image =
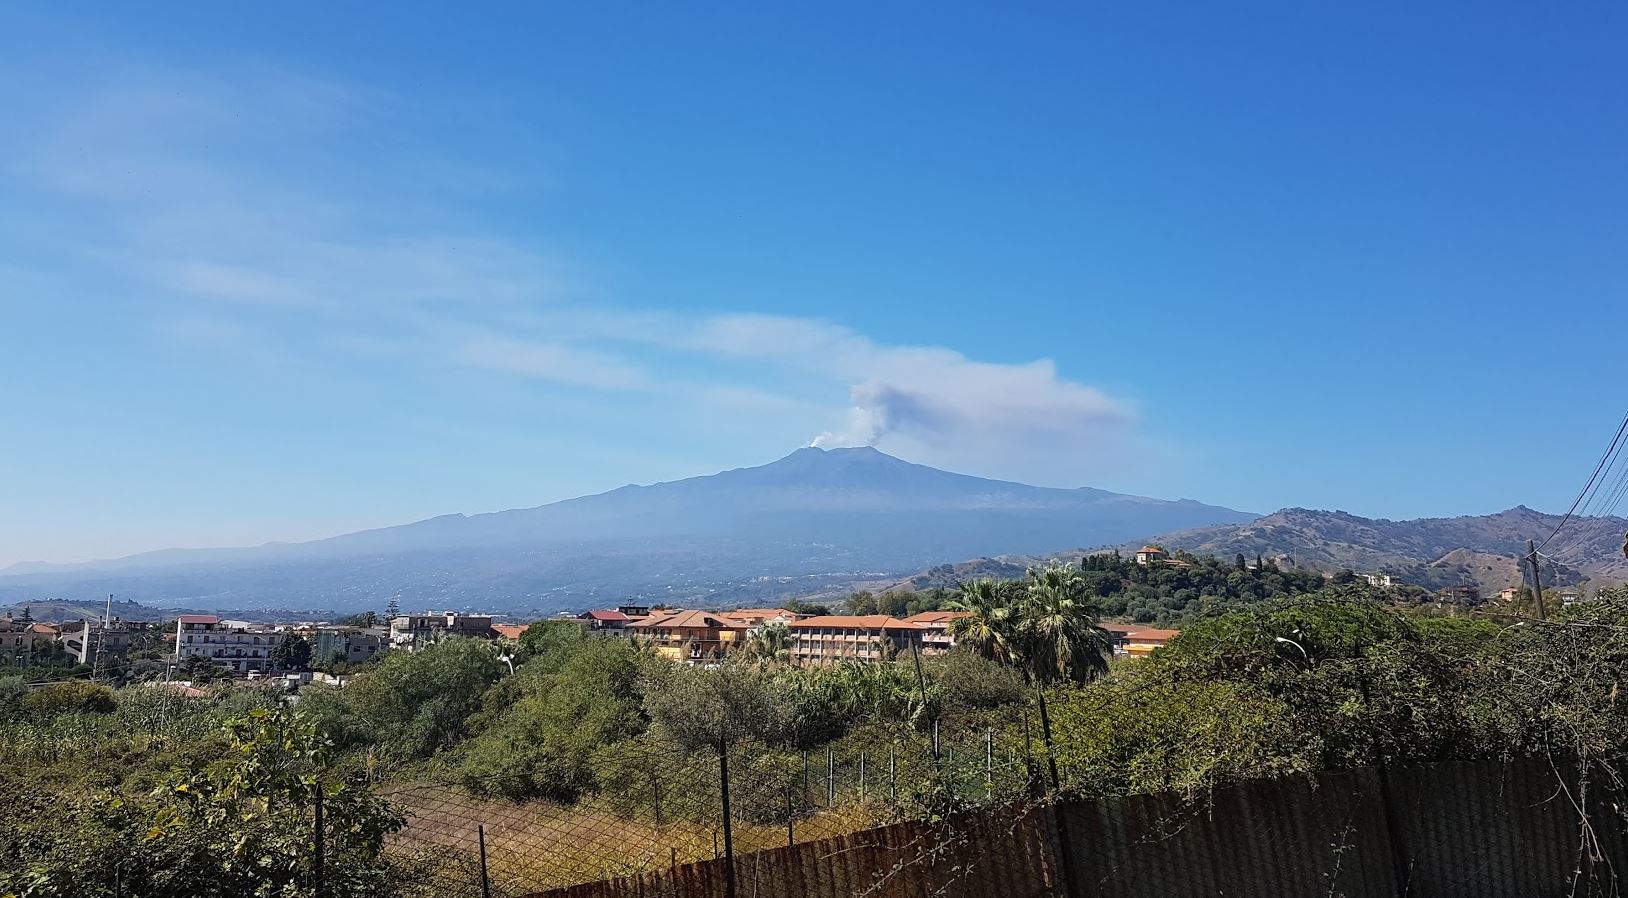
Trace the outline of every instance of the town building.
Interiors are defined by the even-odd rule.
[[[577,616],[588,635],[595,636],[624,637],[631,632],[629,628],[634,619],[629,615],[620,610],[590,610]]]
[[[877,661],[886,660],[911,651],[913,646],[921,647],[926,629],[922,625],[882,614],[857,616],[836,615],[811,617],[791,623],[789,628],[793,636],[791,658],[798,663],[829,663],[844,660]]]
[[[527,628],[527,625],[494,624],[492,627],[493,635],[499,642],[515,644],[519,643],[521,637]]]
[[[268,628],[241,621],[223,620],[217,616],[185,614],[177,619],[174,656],[178,667],[184,667],[195,658],[220,666],[236,674],[263,673],[270,669],[270,651],[281,641],[282,635]]]
[[[492,615],[462,615],[451,612],[439,614],[405,615],[390,620],[390,645],[411,649],[433,643],[448,636],[462,636],[480,639],[493,639]]]
[[[1115,655],[1143,657],[1160,648],[1180,634],[1180,630],[1155,628],[1136,624],[1102,624],[1103,629],[1109,632]]]
[[[654,614],[629,624],[628,631],[649,641],[658,654],[671,660],[689,663],[702,663],[721,660],[728,651],[744,641],[749,629],[745,624],[718,613],[695,610],[681,610]]]
[[[1374,587],[1392,587],[1398,584],[1394,577],[1387,573],[1380,572],[1364,574],[1363,576],[1368,585]]]
[[[971,612],[961,611],[932,611],[915,614],[903,620],[915,624],[922,628],[921,647],[923,654],[942,654],[954,646],[955,642],[950,630],[951,623],[957,619],[970,616]]]
[[[1499,592],[1499,600],[1506,603],[1515,601],[1520,598],[1523,589],[1519,587],[1506,587]]]
[[[1168,555],[1161,545],[1146,545],[1135,553],[1134,559],[1136,564],[1144,566],[1161,563],[1167,559]]]
[[[51,652],[58,637],[58,631],[54,626],[29,620],[7,617],[0,619],[0,663],[27,663],[38,655]]]
[[[66,621],[61,625],[59,643],[65,652],[79,664],[94,664],[99,657],[102,662],[127,660],[134,634],[146,629],[148,625],[128,622],[115,618],[105,624],[100,620],[88,620]]]
[[[1585,601],[1585,593],[1580,587],[1565,587],[1558,590],[1558,594],[1563,606],[1571,606],[1579,603]]]
[[[1438,596],[1441,601],[1469,605],[1477,604],[1480,600],[1480,591],[1478,586],[1474,584],[1462,584],[1445,587],[1438,591]]]
[[[767,625],[789,625],[795,621],[807,618],[812,615],[794,612],[779,608],[740,608],[721,612],[726,616],[744,624],[753,632]]]
[[[314,630],[308,637],[312,644],[312,663],[324,663],[337,658],[352,664],[366,662],[390,646],[389,631],[383,628],[342,628],[322,627]]]

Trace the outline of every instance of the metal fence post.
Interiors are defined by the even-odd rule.
[[[993,751],[993,728],[986,728],[986,800],[993,798],[993,774],[994,770]]]
[[[1039,713],[1050,778],[1054,817],[1058,833],[1060,870],[1064,895],[1072,895],[1076,878],[1073,869],[1072,842],[1069,830],[1066,811],[1061,800],[1060,778],[1056,762],[1048,710],[1042,685],[1036,682]]]
[[[863,802],[865,798],[865,788],[866,756],[863,751],[859,754],[858,767],[858,792],[860,801]]]
[[[794,830],[795,818],[791,788],[788,784],[785,790],[785,799],[787,819],[787,847],[792,847],[795,843],[795,834]]]
[[[736,898],[736,876],[733,853],[730,791],[728,761],[728,743],[721,738],[718,745],[720,772],[720,781],[722,812],[723,846],[725,865],[725,898]]]
[[[827,808],[834,806],[835,787],[834,776],[834,756],[833,749],[828,746],[827,753],[828,768],[827,779]]]
[[[325,830],[323,794],[323,788],[318,783],[314,795],[314,848],[313,863],[314,895],[318,898],[325,896],[325,875],[324,862]]]
[[[660,798],[660,780],[653,769],[650,776],[652,789],[654,822],[658,829],[663,825]]]
[[[483,824],[478,824],[478,836],[481,879],[481,891],[483,898],[490,898],[490,892],[486,842]]]
[[[896,792],[897,779],[896,778],[896,746],[890,746],[889,753],[888,769],[889,775],[889,799],[890,803],[896,802],[897,797]]]

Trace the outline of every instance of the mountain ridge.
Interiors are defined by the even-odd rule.
[[[23,590],[75,586],[145,599],[242,607],[267,601],[285,608],[302,595],[325,606],[396,597],[439,604],[558,607],[570,601],[596,601],[606,593],[648,599],[708,600],[720,592],[766,598],[845,578],[909,570],[948,557],[985,551],[1047,551],[1081,543],[1103,543],[1171,529],[1251,520],[1253,514],[1187,500],[1161,500],[1084,487],[1065,489],[975,477],[905,461],[871,448],[821,449],[806,447],[769,463],[647,485],[632,485],[537,506],[467,515],[455,513],[305,542],[204,550],[171,549],[47,570],[14,567],[0,574],[0,598]]]
[[[1225,524],[1188,529],[1121,543],[1110,547],[1129,554],[1147,542],[1195,554],[1227,558],[1242,553],[1246,558],[1288,556],[1294,564],[1330,573],[1349,568],[1360,573],[1389,573],[1406,583],[1431,588],[1474,582],[1486,594],[1525,583],[1520,560],[1526,539],[1542,539],[1560,525],[1564,517],[1519,506],[1488,514],[1396,520],[1362,517],[1348,512],[1289,507],[1241,524]],[[1622,533],[1628,530],[1628,519],[1617,517],[1571,518],[1541,565],[1545,587],[1584,585],[1601,586],[1628,582],[1628,561],[1621,554]],[[1020,575],[1028,566],[1106,550],[1099,547],[1033,555],[987,555],[936,565],[892,584],[875,583],[874,588],[924,589],[979,577],[1007,578]]]

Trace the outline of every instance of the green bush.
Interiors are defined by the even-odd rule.
[[[76,712],[104,714],[113,712],[117,706],[112,689],[83,680],[74,680],[41,687],[28,693],[22,700],[22,707],[25,712],[40,717]]]

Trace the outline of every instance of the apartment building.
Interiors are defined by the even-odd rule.
[[[136,633],[147,628],[147,624],[126,622],[115,618],[105,623],[100,620],[67,621],[62,624],[59,642],[62,648],[78,663],[93,663],[98,656],[103,662],[127,660],[133,638]]]
[[[199,658],[238,674],[269,671],[269,653],[281,641],[283,634],[262,626],[242,621],[223,620],[216,615],[181,615],[177,621],[175,641],[175,658],[178,666],[184,666],[193,658]]]
[[[462,615],[450,612],[440,614],[412,615],[398,616],[390,621],[390,645],[410,649],[432,643],[448,636],[462,636],[481,639],[493,639],[492,615]]]
[[[59,636],[57,630],[53,625],[8,617],[0,619],[0,655],[6,663],[25,661],[51,649]]]
[[[881,614],[857,616],[834,615],[812,617],[790,623],[789,628],[793,637],[791,656],[798,663],[829,663],[844,660],[876,661],[885,660],[911,651],[912,646],[922,646],[926,628],[920,624]]]
[[[908,623],[914,623],[922,628],[921,647],[923,654],[942,654],[952,648],[955,642],[950,630],[951,623],[956,619],[970,616],[970,612],[960,611],[931,611],[916,614],[904,619]]]
[[[628,631],[648,640],[659,654],[672,660],[691,663],[703,663],[722,659],[726,652],[744,640],[749,630],[746,624],[718,613],[694,610],[659,612],[629,624]]]
[[[319,628],[309,635],[313,648],[312,657],[314,662],[322,662],[338,657],[349,663],[360,663],[370,659],[389,646],[389,632],[383,628],[364,628],[358,629],[336,628]]]

